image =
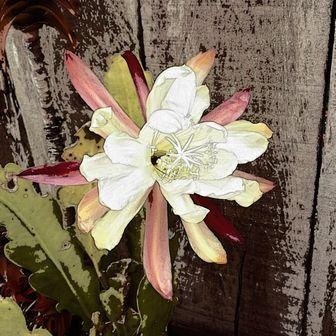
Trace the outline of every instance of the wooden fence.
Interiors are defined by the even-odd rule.
[[[229,258],[228,264],[223,266],[207,264],[197,258],[187,245],[180,272],[179,301],[171,326],[171,335],[246,335],[250,336],[295,335],[336,335],[336,302],[335,298],[336,276],[336,227],[336,64],[332,58],[336,51],[334,42],[335,6],[332,0],[138,0],[81,0],[81,6],[74,27],[79,44],[76,52],[100,75],[104,69],[106,56],[130,48],[140,55],[145,67],[156,75],[168,66],[180,64],[200,50],[215,47],[218,53],[214,69],[206,81],[212,93],[212,104],[216,105],[239,89],[246,87],[253,87],[252,103],[244,118],[253,121],[263,121],[273,129],[274,133],[269,150],[258,162],[247,167],[249,171],[276,181],[277,188],[263,197],[258,203],[246,209],[224,201],[223,210],[227,217],[231,218],[246,238],[246,246],[242,248],[225,244]],[[74,131],[89,119],[91,112],[72,87],[64,69],[63,57],[66,41],[54,28],[42,27],[38,41],[28,44],[23,32],[12,29],[7,40],[7,53],[10,77],[0,76],[0,141],[1,145],[0,164],[13,161],[25,167],[59,160],[62,149],[72,142]]]

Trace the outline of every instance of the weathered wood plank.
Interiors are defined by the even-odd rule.
[[[25,42],[26,37],[23,33],[12,30],[7,42],[7,52],[11,77],[15,87],[20,113],[23,119],[23,125],[19,128],[27,130],[28,144],[35,164],[39,164],[49,161],[57,161],[64,147],[73,141],[73,135],[78,128],[88,121],[92,113],[73,88],[69,80],[64,67],[63,58],[64,51],[67,46],[66,41],[54,28],[44,27],[40,31],[38,40],[31,43]],[[78,41],[77,52],[93,69],[100,76],[105,66],[106,58],[114,53],[129,48],[138,50],[138,37],[137,1],[116,2],[109,0],[98,1],[100,0],[89,1],[81,0],[78,13],[74,23],[74,31]],[[22,166],[28,165],[25,161]]]
[[[331,65],[331,69],[329,80],[331,85],[327,87],[326,97],[327,109],[326,113],[323,155],[322,158],[322,166],[317,199],[317,220],[314,235],[314,245],[311,272],[311,276],[307,322],[307,335],[316,335],[327,336],[336,334],[336,293],[335,289],[336,285],[336,230],[335,226],[336,218],[335,202],[336,186],[336,139],[335,135],[336,131],[336,49],[335,38],[331,37],[331,42],[334,41],[332,52],[330,56]],[[335,22],[332,22],[330,26],[335,27]],[[336,20],[333,15],[332,20]]]
[[[218,103],[239,88],[253,85],[254,93],[251,107],[245,117],[253,121],[265,121],[275,132],[269,152],[255,164],[248,166],[249,171],[274,179],[278,184],[278,188],[249,209],[239,209],[234,205],[225,203],[224,211],[247,236],[246,252],[240,252],[238,248],[229,248],[229,264],[225,266],[206,265],[194,257],[190,249],[186,250],[180,283],[180,304],[174,317],[175,325],[192,325],[194,330],[244,335],[295,335],[300,334],[305,290],[305,260],[309,245],[310,219],[313,204],[319,124],[323,103],[324,71],[327,49],[331,1],[271,1],[267,0],[235,1],[173,1],[166,2],[145,0],[142,4],[145,50],[147,66],[156,73],[170,65],[182,63],[200,49],[214,47],[219,51],[214,71],[207,81],[213,95],[213,102]]]

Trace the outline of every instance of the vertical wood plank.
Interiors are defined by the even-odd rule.
[[[330,85],[327,86],[326,97],[327,109],[325,112],[326,119],[321,173],[319,184],[317,200],[317,220],[314,233],[314,245],[311,272],[311,276],[307,323],[307,335],[316,335],[327,336],[336,334],[336,248],[335,244],[336,240],[336,202],[335,198],[336,190],[336,139],[335,135],[336,131],[336,50],[335,37],[330,35],[331,43],[330,64],[327,74]],[[331,17],[333,30],[330,34],[335,34],[335,15]]]
[[[26,35],[18,31],[12,30],[9,36],[6,49],[9,63],[10,76],[14,85],[18,104],[15,112],[21,116],[23,122],[18,129],[26,129],[27,139],[23,141],[13,138],[10,144],[6,146],[6,151],[10,152],[13,146],[26,146],[30,148],[34,164],[57,161],[64,147],[74,140],[73,135],[78,128],[88,121],[92,112],[75,91],[69,80],[64,67],[63,56],[64,51],[68,47],[65,38],[53,28],[44,26],[40,31],[38,40],[28,44]],[[106,65],[106,57],[125,49],[138,50],[138,29],[137,2],[133,0],[125,2],[115,2],[111,0],[98,0],[90,1],[80,0],[80,4],[78,14],[74,20],[74,31],[78,41],[78,46],[76,51],[92,68],[97,75],[101,75]],[[13,130],[5,119],[4,122],[7,135]],[[20,162],[23,166],[27,166],[28,162]],[[9,162],[12,159],[6,157]]]
[[[310,228],[310,219],[313,209],[314,187],[320,118],[323,104],[324,72],[327,49],[331,0],[313,1],[238,0],[234,1],[166,1],[145,0],[142,4],[142,19],[144,30],[145,53],[147,66],[157,74],[168,66],[181,63],[201,49],[214,47],[219,51],[215,67],[207,82],[212,93],[213,102],[217,104],[236,90],[248,86],[254,86],[254,93],[251,107],[244,117],[252,121],[263,121],[269,124],[275,133],[269,150],[260,160],[244,169],[274,179],[279,187],[249,209],[243,209],[224,202],[223,209],[227,217],[231,217],[247,238],[246,252],[226,245],[229,252],[229,262],[227,266],[206,265],[195,257],[189,248],[185,251],[179,289],[180,303],[173,320],[176,326],[192,326],[193,330],[229,335],[235,333],[241,335],[296,335],[300,333],[305,291],[306,276],[305,261],[309,246]]]

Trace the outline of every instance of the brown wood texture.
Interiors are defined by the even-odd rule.
[[[3,165],[10,157],[10,151],[15,147],[13,160],[27,166],[27,158],[24,162],[19,157],[31,157],[31,164],[41,164],[47,161],[57,161],[65,145],[69,145],[73,140],[73,133],[84,123],[88,121],[92,113],[72,87],[65,70],[63,60],[63,53],[68,46],[64,37],[53,28],[43,27],[40,31],[38,40],[28,44],[28,36],[12,29],[7,39],[6,49],[9,66],[10,82],[16,91],[10,93],[15,96],[17,106],[11,109],[11,113],[5,113],[1,118],[8,118],[0,124],[6,128],[0,134],[6,134],[6,153],[1,161]],[[118,2],[103,0],[87,1],[81,0],[78,13],[75,19],[74,32],[78,41],[76,52],[88,63],[98,76],[103,72],[107,56],[127,48],[138,50],[138,7],[136,1]],[[18,137],[21,132],[26,133],[23,141]],[[27,148],[23,154],[23,148]]]
[[[336,334],[336,265],[336,248],[335,244],[336,240],[336,230],[335,226],[336,220],[335,193],[336,195],[336,141],[335,137],[336,127],[336,51],[335,36],[331,36],[329,62],[326,75],[329,82],[326,88],[325,99],[326,106],[324,122],[324,132],[322,157],[321,175],[318,184],[316,222],[313,239],[311,275],[309,299],[307,322],[307,334],[327,336]],[[333,28],[335,26],[335,15],[332,19]]]
[[[331,1],[325,1],[170,1],[166,2],[146,0],[142,6],[144,45],[147,66],[157,73],[168,65],[180,64],[201,49],[216,47],[218,55],[214,70],[207,81],[213,94],[213,104],[218,103],[238,89],[249,86],[254,87],[251,107],[244,117],[253,121],[263,121],[269,124],[275,133],[269,150],[266,155],[248,168],[252,172],[275,179],[278,188],[249,209],[243,209],[225,203],[223,210],[228,217],[232,218],[246,236],[247,240],[246,250],[229,247],[229,262],[227,266],[205,265],[194,257],[188,247],[184,258],[185,266],[180,277],[180,304],[174,316],[174,325],[191,327],[195,332],[248,335],[297,335],[304,331],[302,327],[306,288],[306,264],[310,241],[310,218],[313,211],[319,127],[323,106],[324,74],[329,36]]]
[[[171,329],[171,335],[259,335],[333,335],[335,331],[335,253],[333,244],[335,216],[334,206],[335,174],[335,87],[331,86],[324,152],[320,138],[322,129],[326,82],[325,72],[328,56],[332,0],[205,0],[169,1],[147,0],[140,1],[80,0],[81,7],[74,26],[79,43],[77,51],[99,76],[105,66],[105,57],[125,49],[132,49],[140,55],[147,68],[157,74],[168,66],[182,63],[200,50],[215,47],[218,53],[214,69],[206,81],[212,94],[212,107],[239,89],[253,86],[252,104],[244,117],[249,120],[266,122],[275,131],[269,151],[255,163],[241,168],[277,181],[277,188],[247,210],[226,202],[222,204],[223,211],[245,235],[247,242],[244,248],[232,246],[224,242],[229,258],[228,266],[206,264],[194,255],[187,242],[181,245],[178,266],[178,288],[179,304],[174,314]],[[13,30],[8,37],[7,50],[10,78],[0,78],[0,102],[3,112],[0,117],[1,165],[12,160],[24,166],[58,160],[62,149],[73,140],[74,131],[90,118],[91,112],[72,87],[65,72],[62,55],[66,46],[66,40],[52,28],[40,29],[40,39],[32,44],[25,43],[26,35]],[[314,221],[315,205],[317,205],[317,222]],[[334,67],[331,79],[336,80]],[[323,161],[320,172],[319,159]]]

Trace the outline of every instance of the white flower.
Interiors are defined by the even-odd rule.
[[[187,232],[191,241],[195,240],[192,236],[197,230],[190,230],[190,225],[202,222],[209,211],[205,208],[194,204],[189,195],[194,193],[214,198],[234,200],[243,206],[248,206],[261,197],[262,193],[256,181],[247,180],[232,175],[238,164],[255,160],[266,150],[271,132],[265,124],[253,124],[247,121],[235,121],[225,126],[210,122],[199,122],[203,112],[209,105],[209,91],[205,85],[198,85],[195,73],[189,66],[184,66],[168,68],[158,77],[147,99],[147,122],[141,130],[137,139],[121,131],[115,126],[112,108],[102,108],[95,111],[92,119],[91,130],[99,134],[107,135],[104,147],[104,153],[85,157],[79,169],[88,181],[98,180],[99,198],[101,203],[113,211],[95,223],[92,233],[98,248],[111,249],[118,243],[127,224],[141,208],[153,186],[157,181],[164,196],[170,204],[175,214],[179,215],[188,226]],[[217,261],[207,257],[207,252],[196,249],[201,258],[210,261]],[[224,259],[224,251],[216,256]]]

